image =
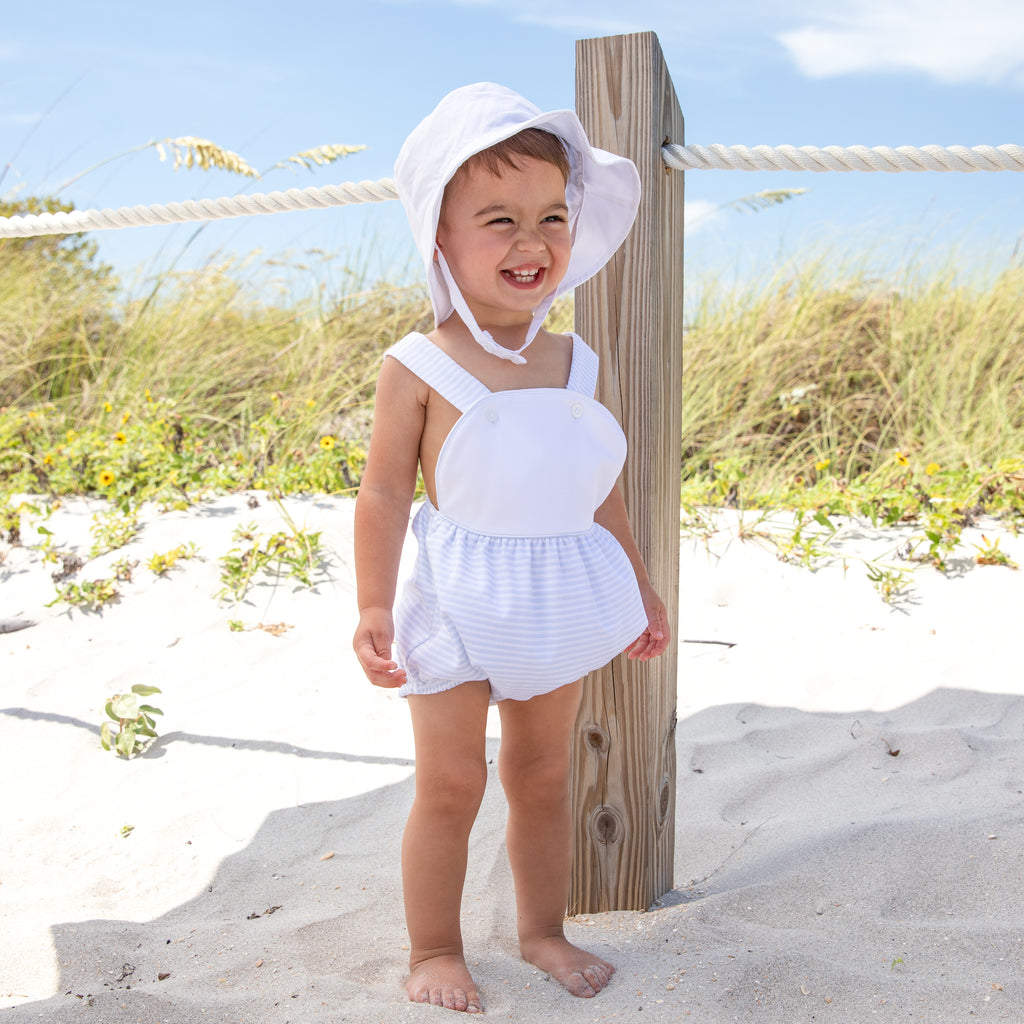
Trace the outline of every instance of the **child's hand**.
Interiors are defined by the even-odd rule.
[[[640,637],[627,649],[626,653],[631,660],[647,661],[660,655],[667,649],[671,638],[671,630],[668,624],[667,610],[658,595],[651,591],[643,594],[644,605],[648,618],[648,627]]]
[[[353,642],[353,647],[362,668],[370,682],[377,686],[388,688],[401,687],[406,681],[406,674],[391,657],[391,647],[394,636],[394,628],[392,616],[388,610],[380,608],[369,608],[362,611]]]

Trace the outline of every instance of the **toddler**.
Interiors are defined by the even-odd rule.
[[[579,997],[592,997],[608,983],[613,966],[570,943],[563,932],[573,850],[570,805],[571,747],[583,676],[622,652],[645,661],[662,653],[670,641],[666,610],[651,584],[631,532],[617,480],[626,455],[626,439],[612,415],[594,399],[598,356],[578,337],[552,334],[541,327],[553,300],[598,272],[625,239],[639,204],[639,179],[632,162],[592,147],[571,110],[545,113],[509,89],[483,82],[450,93],[408,138],[398,157],[394,178],[426,267],[436,326],[428,335],[410,334],[387,351],[379,377],[369,456],[356,505],[355,553],[360,619],[353,645],[368,680],[408,698],[415,740],[415,796],[401,846],[403,885],[410,949],[409,998],[472,1013],[484,1009],[464,956],[459,916],[469,836],[486,784],[485,727],[489,704],[497,703],[501,722],[499,774],[508,803],[507,846],[514,882],[521,955]],[[427,495],[411,526],[418,544],[415,566],[395,607],[399,562],[419,470]]]

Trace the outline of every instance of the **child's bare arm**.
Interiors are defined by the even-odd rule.
[[[635,572],[648,620],[648,628],[628,649],[630,659],[649,660],[661,654],[667,649],[671,639],[671,630],[665,605],[653,588],[630,526],[624,498],[617,484],[595,513],[595,521],[614,535],[627,555]]]
[[[370,452],[358,495],[355,514],[355,563],[360,620],[352,644],[367,678],[377,686],[394,687],[404,684],[405,677],[391,657],[394,628],[392,615],[402,548],[408,525],[410,507],[415,490],[420,440],[424,426],[427,390],[422,381],[394,359],[385,359],[377,384],[374,424],[370,444]]]

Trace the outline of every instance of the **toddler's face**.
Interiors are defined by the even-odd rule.
[[[479,166],[463,166],[448,185],[442,207],[436,242],[478,324],[509,325],[529,321],[533,310],[555,290],[567,271],[571,248],[564,180],[557,166],[532,158],[520,158],[520,169],[504,168],[500,177]]]

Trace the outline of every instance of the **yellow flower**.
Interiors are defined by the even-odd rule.
[[[326,435],[321,438],[319,443],[322,450],[329,450],[333,448],[335,444],[335,438],[330,435]]]
[[[126,435],[121,431],[119,431],[114,434],[114,439],[116,443],[122,444],[126,442]]]
[[[821,472],[829,466],[831,461],[830,459],[825,459],[820,461],[815,464],[815,468],[817,472]]]
[[[897,450],[894,454],[897,463],[902,466],[908,466],[909,462],[908,458],[906,454],[902,452]]]
[[[311,398],[306,400],[306,407],[312,409],[315,405],[315,401]]]
[[[123,415],[121,421],[122,425],[126,424],[132,415],[130,411],[126,411]]]
[[[46,453],[43,457],[42,461],[44,465],[52,465],[54,460],[53,461],[53,457],[50,453]]]
[[[73,442],[77,436],[74,430],[69,429],[66,434],[66,438],[69,443]]]
[[[934,462],[930,462],[925,468],[925,473],[930,476],[931,476],[940,471],[941,467],[940,465]]]
[[[150,389],[146,388],[144,392],[145,400],[148,402],[152,402],[152,399]]]
[[[98,480],[101,487],[109,487],[114,483],[115,477],[114,473],[109,470],[104,470],[100,472]]]
[[[104,402],[104,413],[108,413],[112,412],[112,404],[109,402]]]

